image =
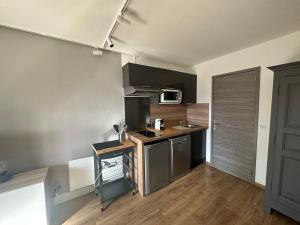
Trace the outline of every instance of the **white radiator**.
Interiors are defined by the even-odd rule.
[[[94,184],[94,157],[89,157],[85,158],[74,160],[68,162],[69,168],[69,179],[70,191],[76,190],[85,187],[89,186]]]
[[[69,161],[68,166],[69,164],[69,179],[70,191],[72,191],[92,185],[94,185],[94,157],[85,158]],[[117,179],[124,177],[123,168],[123,160],[122,156],[113,158],[102,160],[102,178],[104,182],[110,182]]]

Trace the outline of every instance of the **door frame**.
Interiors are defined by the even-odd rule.
[[[232,76],[243,73],[251,71],[258,72],[258,75],[256,81],[256,88],[255,105],[256,111],[255,109],[255,114],[254,121],[256,125],[254,128],[253,148],[252,151],[253,157],[252,166],[252,170],[251,183],[255,183],[256,167],[257,146],[258,126],[259,105],[260,90],[260,86],[261,66],[257,67],[241,70],[212,76],[211,100],[211,119],[210,123],[211,131],[211,163],[213,167],[217,168],[214,163],[213,151],[214,151],[213,143],[214,137],[214,128],[213,130],[214,124],[214,94],[214,84],[216,79],[222,77]],[[230,174],[234,176],[238,176],[237,175],[229,173]],[[243,178],[238,177],[241,179]]]

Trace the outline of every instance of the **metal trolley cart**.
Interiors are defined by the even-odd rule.
[[[135,188],[134,165],[134,143],[126,140],[125,142],[121,143],[118,141],[112,141],[94,144],[93,143],[94,153],[95,184],[95,194],[99,196],[102,211],[115,199],[131,191],[134,196],[135,192]]]

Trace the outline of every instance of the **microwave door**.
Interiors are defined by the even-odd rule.
[[[164,98],[166,101],[175,101],[177,98],[177,93],[175,92],[166,92]]]
[[[179,97],[180,99],[179,92],[176,90],[171,90],[173,91],[167,90],[169,91],[164,91],[161,95],[161,103],[172,103],[176,104],[180,103]]]

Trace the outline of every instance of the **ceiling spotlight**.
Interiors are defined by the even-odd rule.
[[[131,22],[123,16],[121,15],[120,14],[117,18],[117,22],[121,24],[131,24]]]
[[[107,42],[108,46],[111,48],[115,47],[114,46],[114,45],[110,37],[108,37]]]
[[[123,19],[122,15],[119,15],[117,18],[117,22],[120,23],[124,22],[123,21]]]

